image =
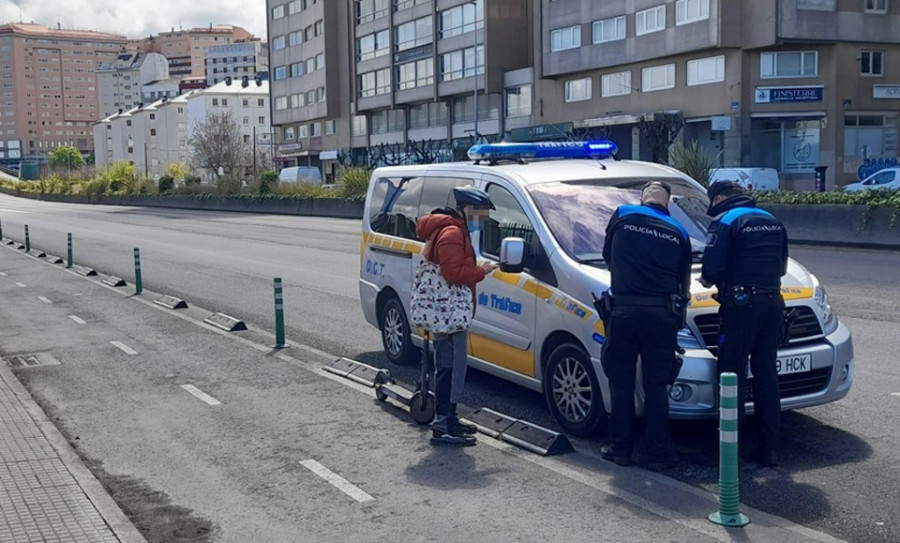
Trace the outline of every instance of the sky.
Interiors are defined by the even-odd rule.
[[[231,24],[243,27],[257,36],[265,37],[266,0],[39,0],[0,0],[0,24],[22,21],[43,24],[49,27],[55,27],[59,21],[63,28],[97,30],[126,35],[131,38],[142,37],[176,28],[207,27],[211,24]]]

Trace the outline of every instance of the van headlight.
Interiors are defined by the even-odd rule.
[[[833,332],[837,327],[837,320],[835,316],[825,289],[820,285],[816,285],[814,293],[814,301],[818,307],[822,316],[824,332],[827,335]]]

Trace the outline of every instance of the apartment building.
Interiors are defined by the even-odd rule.
[[[541,16],[533,22],[541,39],[535,42],[536,74],[533,104],[544,104],[521,121],[524,129],[507,135],[527,139],[575,128],[595,137],[610,137],[618,142],[623,156],[647,159],[650,153],[640,129],[640,122],[680,114],[686,122],[681,138],[698,140],[721,165],[777,168],[786,187],[812,190],[814,167],[827,166],[827,187],[856,179],[859,167],[868,161],[898,157],[898,118],[900,102],[900,3],[883,0],[618,0],[599,2],[587,0],[541,0]]]
[[[142,90],[145,85],[158,81],[168,79],[169,75],[168,61],[163,55],[156,53],[125,52],[118,55],[113,62],[100,65],[96,72],[97,85],[99,89],[99,113],[101,117],[108,117],[121,109],[127,111],[145,101],[142,96]]]
[[[113,62],[124,49],[127,39],[123,36],[90,31],[76,31],[61,29],[50,29],[41,25],[16,23],[0,26],[0,162],[9,163],[27,159],[45,159],[50,150],[59,146],[72,145],[86,153],[94,149],[90,125],[100,118],[98,85],[96,71],[101,65]]]
[[[244,143],[252,146],[255,140],[258,155],[265,154],[272,157],[271,144],[272,146],[269,97],[269,82],[260,78],[241,77],[241,78],[229,79],[203,90],[193,92],[188,99],[188,134],[192,133],[198,124],[205,122],[209,114],[220,113],[229,113],[234,121],[238,124]]]
[[[246,76],[253,78],[259,76],[268,79],[268,47],[266,43],[259,40],[209,47],[206,52],[205,66],[206,80],[208,87],[223,81],[229,76],[235,78]]]
[[[172,28],[170,32],[162,32],[156,36],[130,41],[129,47],[138,51],[162,53],[169,61],[170,76],[179,79],[189,76],[206,77],[205,61],[207,48],[214,46],[242,42],[254,39],[251,33],[241,27],[232,25],[211,25],[207,27],[201,27],[189,29],[178,29]]]

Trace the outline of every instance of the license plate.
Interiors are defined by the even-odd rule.
[[[806,372],[811,371],[812,354],[801,354],[799,355],[795,355],[778,357],[777,362],[778,375],[782,375]]]

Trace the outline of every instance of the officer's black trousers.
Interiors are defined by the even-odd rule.
[[[610,382],[612,406],[609,427],[609,433],[616,455],[630,455],[633,447],[635,419],[635,384],[638,355],[641,359],[644,394],[644,417],[648,455],[651,460],[667,461],[671,454],[671,442],[668,415],[668,400],[667,385],[673,366],[677,342],[677,334],[680,322],[667,307],[648,307],[626,306],[613,309],[607,325],[607,334],[602,353],[603,368]]]
[[[780,294],[751,295],[748,305],[736,306],[726,300],[720,309],[721,321],[719,335],[718,372],[733,372],[738,375],[739,413],[739,428],[743,431],[747,385],[747,360],[750,356],[750,370],[753,376],[753,400],[760,438],[760,445],[763,450],[777,451],[779,444],[780,422],[780,399],[777,368],[777,352],[781,328],[784,316],[784,303]]]

